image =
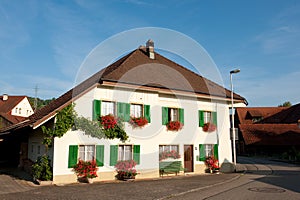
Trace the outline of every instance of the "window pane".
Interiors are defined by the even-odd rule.
[[[142,105],[136,104],[131,104],[130,109],[130,116],[135,117],[142,117]]]
[[[86,146],[86,161],[89,161],[94,159],[95,151],[95,146],[93,145],[90,145]]]
[[[178,109],[176,108],[170,108],[170,121],[178,121],[179,120],[178,113]]]
[[[111,102],[103,101],[101,107],[101,115],[103,116],[111,114],[114,115],[115,113],[115,106],[114,102]]]
[[[205,152],[206,156],[213,156],[213,145],[211,144],[206,144],[205,147]]]
[[[79,159],[84,160],[85,160],[85,154],[84,147],[85,146],[81,145],[79,147]]]
[[[120,145],[118,148],[118,160],[124,160],[124,145]]]
[[[210,112],[204,112],[204,123],[212,122],[212,113]]]
[[[125,146],[125,160],[131,160],[132,158],[132,146],[131,145],[129,146]]]

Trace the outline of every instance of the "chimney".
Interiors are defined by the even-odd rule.
[[[8,99],[8,95],[7,94],[3,94],[3,101],[9,100]]]
[[[155,59],[154,48],[154,44],[153,40],[149,39],[146,44],[146,48],[150,59]]]

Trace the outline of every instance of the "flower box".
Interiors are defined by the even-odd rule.
[[[148,124],[148,120],[144,117],[131,117],[130,121],[129,122],[134,128],[137,127],[142,127]]]
[[[216,125],[215,125],[212,123],[205,123],[203,127],[203,131],[206,132],[212,132],[216,130]]]
[[[181,122],[177,121],[171,121],[165,126],[167,126],[167,130],[170,131],[178,131],[182,129],[183,128],[183,124]]]

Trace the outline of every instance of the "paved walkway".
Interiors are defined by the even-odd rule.
[[[177,188],[182,182],[186,182],[185,188],[183,192],[188,189],[187,185],[190,185],[191,188],[198,188],[198,189],[210,187],[216,184],[220,184],[234,180],[241,175],[238,173],[234,173],[232,174],[225,174],[217,175],[213,176],[209,174],[197,175],[183,175],[166,177],[156,180],[137,180],[137,186],[141,184],[147,187],[155,187],[159,185],[158,183],[161,182],[159,188],[156,189],[160,191],[164,184],[169,183],[172,179],[175,184]],[[51,186],[44,187],[40,186],[34,184],[30,176],[20,170],[14,169],[15,170],[9,169],[0,169],[0,200],[2,195],[13,193],[20,193],[26,200],[26,194],[31,193],[30,190],[34,190],[39,193],[53,190],[57,187]],[[75,188],[79,186],[80,184],[65,185],[67,186],[58,187],[59,188],[64,191],[69,189],[73,187]],[[108,183],[110,188],[117,187],[121,190],[119,182],[113,182]],[[237,171],[244,171],[243,165],[237,164]],[[129,189],[125,185],[121,184],[124,188],[124,192]],[[102,187],[108,186],[107,183],[103,183]],[[88,194],[91,191],[88,191],[90,187],[86,188]],[[96,184],[100,187],[101,182]],[[13,175],[7,175],[11,173]],[[21,178],[15,178],[19,176]],[[82,191],[83,187],[80,188]]]

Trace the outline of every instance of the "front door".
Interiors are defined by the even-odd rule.
[[[193,145],[184,145],[184,164],[185,172],[193,172]]]

